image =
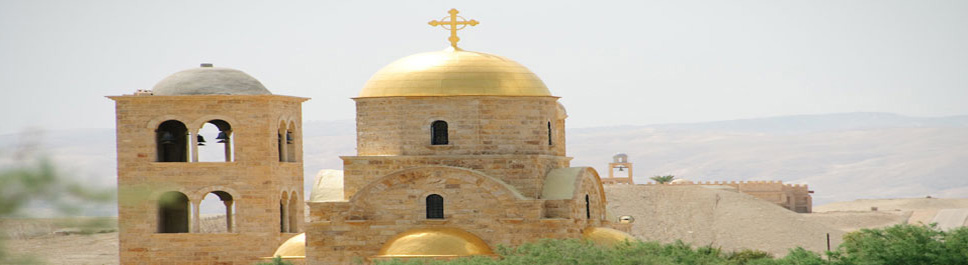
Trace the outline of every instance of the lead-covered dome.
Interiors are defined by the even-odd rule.
[[[185,70],[175,73],[167,77],[156,84],[152,90],[154,95],[267,95],[271,94],[258,80],[243,72],[232,68],[214,67],[210,64],[202,64],[202,67]]]
[[[384,67],[371,77],[358,97],[431,96],[551,96],[550,92],[540,78],[524,66],[512,60],[496,55],[451,48],[440,51],[421,53],[402,58]]]

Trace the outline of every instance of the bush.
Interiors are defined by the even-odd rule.
[[[698,264],[715,265],[824,265],[923,264],[968,265],[968,226],[945,232],[931,226],[899,225],[881,229],[865,229],[845,235],[844,242],[836,251],[828,252],[826,260],[821,254],[798,247],[790,250],[786,256],[775,259],[768,253],[756,250],[744,250],[725,254],[718,248],[706,246],[696,248],[680,241],[668,245],[655,242],[630,242],[610,247],[601,247],[587,241],[572,239],[555,240],[547,239],[521,245],[515,248],[499,246],[496,252],[502,258],[478,257],[461,258],[447,261],[435,260],[397,260],[376,262],[385,265],[494,265],[517,264],[556,265],[560,264],[619,265],[631,264],[654,265]]]

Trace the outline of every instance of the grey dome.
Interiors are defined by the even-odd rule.
[[[213,67],[209,64],[202,64],[202,67],[190,69],[178,72],[171,75],[162,80],[155,85],[152,91],[154,95],[266,95],[271,94],[260,82],[251,76],[241,71],[229,68]]]

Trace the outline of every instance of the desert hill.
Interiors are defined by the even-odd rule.
[[[790,116],[700,123],[584,128],[569,128],[567,133],[568,154],[574,157],[571,165],[596,167],[602,175],[607,175],[605,167],[615,153],[627,153],[634,164],[637,182],[644,183],[652,176],[670,174],[696,181],[725,180],[781,180],[787,183],[809,184],[814,193],[814,205],[865,198],[891,198],[932,196],[946,198],[968,198],[968,128],[968,116],[929,118],[909,117],[886,113],[844,113],[838,114]],[[52,157],[63,171],[82,182],[114,189],[116,175],[114,129],[84,129],[35,133],[0,135],[0,167],[16,163],[9,155],[24,139],[35,142]],[[322,169],[341,169],[342,165],[339,155],[355,154],[355,121],[308,121],[303,124],[304,135],[305,185],[307,195],[317,172]],[[114,215],[116,211],[112,208],[92,211],[86,215]]]

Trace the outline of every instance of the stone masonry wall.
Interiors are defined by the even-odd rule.
[[[581,218],[544,218],[543,208],[546,200],[515,197],[512,192],[492,178],[470,170],[448,167],[433,167],[399,171],[360,191],[352,200],[344,202],[310,202],[311,214],[311,223],[307,233],[307,253],[312,253],[307,259],[307,264],[351,264],[355,260],[365,261],[370,257],[377,254],[381,247],[393,236],[411,229],[429,227],[449,227],[463,229],[483,239],[492,249],[500,245],[517,245],[543,238],[579,238],[584,227],[607,224],[606,220],[599,220],[599,214],[604,212],[603,204],[593,203],[593,220],[584,219],[584,199],[581,200]],[[438,194],[444,197],[444,219],[426,219],[425,200],[429,194]],[[560,200],[565,204],[578,203],[572,200]]]
[[[301,159],[302,140],[298,132],[295,142],[297,162],[279,162],[277,147],[277,128],[282,120],[294,124],[297,131],[301,130],[301,103],[306,99],[286,96],[260,95],[256,96],[119,96],[110,98],[116,101],[118,164],[120,252],[121,264],[251,264],[273,253],[278,245],[293,233],[281,233],[279,204],[282,196],[297,196],[297,204],[302,204],[303,173]],[[169,120],[179,120],[194,134],[206,122],[214,119],[226,120],[232,127],[231,139],[234,143],[234,162],[156,162],[155,130],[160,123]],[[225,191],[232,196],[234,207],[234,226],[232,232],[211,234],[199,233],[196,223],[190,222],[191,233],[158,234],[158,196],[167,191],[177,191],[187,195],[194,210],[205,195],[213,191]],[[294,216],[302,216],[303,207],[297,207]],[[295,231],[301,226],[299,217]]]
[[[536,198],[540,195],[545,177],[550,170],[569,166],[570,157],[537,155],[490,155],[458,156],[453,155],[449,156],[347,156],[341,157],[344,161],[344,197],[349,200],[359,189],[380,177],[402,169],[425,166],[448,166],[459,167],[477,170],[498,178],[517,189],[526,197]]]
[[[447,97],[406,97],[356,98],[357,112],[357,148],[359,156],[414,155],[493,155],[497,154],[565,156],[565,137],[563,119],[559,120],[559,110],[556,97],[461,96]],[[431,122],[442,120],[448,123],[449,145],[431,145]],[[548,122],[552,123],[552,145],[548,145]]]

